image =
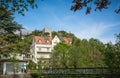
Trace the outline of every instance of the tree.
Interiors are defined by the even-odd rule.
[[[55,31],[53,31],[52,34],[53,38],[54,37],[59,34]]]
[[[58,67],[63,68],[67,68],[68,67],[67,63],[68,65],[68,53],[71,46],[67,44],[63,43],[65,42],[61,42],[57,44],[54,48],[51,55],[52,66],[57,68]]]
[[[1,39],[0,44],[1,44],[0,47],[0,54],[5,56],[9,56],[10,53],[14,51],[16,46],[15,47],[15,43],[16,45],[19,40],[19,36],[12,34],[8,34],[4,33],[6,34],[0,34],[0,41]]]
[[[18,50],[13,50],[16,51],[11,53],[12,56],[10,60],[11,60],[13,68],[14,74],[14,78],[17,78],[15,76],[16,72],[20,70],[20,65],[19,65],[17,60],[17,56],[18,52],[17,54]]]
[[[74,47],[70,48],[68,55],[68,63],[69,67],[75,68],[79,68],[81,65],[80,64],[82,63],[80,59],[81,55],[80,46],[72,46]]]
[[[31,9],[38,8],[38,6],[35,0],[0,0],[0,7],[3,7],[4,8],[9,10],[10,11],[15,12],[13,13],[18,12],[18,14],[20,14],[24,16],[24,11],[28,11],[28,7],[29,7],[33,8]],[[71,7],[72,12],[73,11],[82,10],[84,8],[86,8],[86,14],[89,14],[91,11],[93,7],[95,11],[99,10],[100,11],[103,9],[107,9],[108,7],[111,3],[111,1],[109,0],[73,0],[73,4],[74,3]],[[113,12],[120,14],[120,6]],[[95,6],[90,6],[93,4]],[[3,9],[0,8],[0,9],[1,10]]]
[[[21,28],[22,30],[22,26],[16,22],[14,21],[13,20],[13,13],[12,12],[7,10],[7,9],[0,7],[0,9],[2,9],[0,13],[0,30],[5,33],[12,33],[13,34],[16,30],[20,31]]]
[[[30,60],[28,65],[27,66],[28,69],[33,70],[31,69],[36,69],[36,64],[31,60]]]
[[[31,35],[39,36],[44,35],[41,33],[43,32],[39,30],[36,30],[32,31]]]
[[[45,69],[50,68],[50,60],[45,60],[44,58],[40,58],[37,64],[39,70],[40,69]]]
[[[116,43],[115,46],[118,47],[116,48],[120,50],[120,33],[116,35]]]
[[[80,39],[79,39],[75,37],[73,37],[72,44],[72,45],[78,47],[76,46],[80,46],[80,41],[81,43]]]
[[[72,46],[70,44],[68,48],[67,49],[67,44],[65,44],[61,43],[55,46],[51,56],[52,58],[52,63],[53,67],[61,67],[59,68],[64,67],[62,68],[66,67],[64,68],[70,67],[74,68],[85,67],[104,67],[105,65],[103,58],[104,60],[104,54],[103,56],[105,49],[105,47],[103,43],[96,39],[91,38],[89,41],[85,39],[81,40],[80,40],[76,38],[73,43]]]
[[[80,57],[80,63],[81,61],[80,67],[89,67],[90,62],[89,61],[88,55],[89,55],[88,51],[88,47],[89,45],[87,40],[86,39],[82,39],[84,40],[81,40],[80,45],[81,56]]]
[[[104,51],[104,44],[99,41],[96,39],[92,39],[94,38],[90,39],[88,42],[86,39],[81,40],[80,43],[80,48],[79,46],[80,52],[79,51],[80,57],[80,67],[103,67],[104,65],[103,57],[104,58],[102,51]]]
[[[91,6],[93,3],[95,7],[94,10],[95,11],[99,10],[100,11],[103,9],[107,9],[108,7],[111,3],[111,1],[109,0],[73,0],[74,5],[71,7],[72,12],[73,11],[82,10],[84,8],[86,8],[86,14],[89,14],[90,13],[92,8],[94,7],[92,6],[91,8]],[[115,10],[116,13],[120,13],[120,7],[117,7],[119,8]]]
[[[32,8],[37,8],[37,3],[36,5],[35,0],[0,0],[0,11],[2,11],[1,7],[15,13],[16,12],[18,12],[18,14],[24,15],[24,11],[28,11],[28,7],[30,6]]]
[[[17,35],[13,33],[16,31],[20,31],[22,28],[22,26],[13,20],[13,15],[12,17],[13,13],[10,11],[9,11],[6,9],[0,6],[0,9],[2,9],[0,13],[0,33],[1,31],[0,36],[0,44],[1,42],[0,50],[0,54],[2,54],[6,56],[9,56],[9,54],[11,51],[12,53],[14,49],[14,45],[17,44],[20,39],[21,38]]]
[[[103,52],[104,48],[104,44],[98,40],[96,39],[91,38],[89,41],[89,48],[90,56],[91,64],[94,64],[91,66],[96,67],[103,67],[105,65],[103,61],[104,58],[102,50]]]
[[[119,34],[115,37],[117,37],[117,40],[115,45],[114,45],[111,43],[106,44],[106,45],[105,54],[104,52],[105,59],[104,60],[107,66],[112,68],[113,67],[120,67],[120,34]]]
[[[18,48],[21,54],[23,54],[27,57],[31,56],[30,55],[30,47],[32,43],[33,35],[22,35],[23,39],[22,39],[17,43],[19,48]]]
[[[117,66],[115,67],[120,67],[120,33],[116,35],[116,40],[115,49],[116,53],[115,51],[116,64]],[[120,71],[119,70],[119,72],[120,72]]]
[[[69,67],[75,68],[79,68],[81,65],[79,64],[82,64],[80,58],[81,60],[82,55],[81,57],[80,43],[81,42],[80,39],[77,38],[73,36],[72,45],[72,46],[69,51],[68,56],[69,58],[68,59],[69,63],[68,61],[69,65]]]
[[[51,34],[49,32],[45,32],[43,35],[45,36],[49,36]]]

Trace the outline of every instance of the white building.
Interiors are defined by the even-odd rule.
[[[26,66],[28,62],[30,59],[31,58],[27,58],[23,55],[16,54],[18,55],[14,56],[16,58],[17,62],[11,60],[12,56],[13,58],[12,54],[11,57],[6,57],[1,55],[0,66],[0,74],[5,74],[3,75],[8,74],[15,74],[13,73],[18,74],[24,74],[26,69]],[[16,65],[15,66],[15,64],[16,64]]]
[[[24,73],[24,71],[26,68],[26,66],[29,60],[32,60],[36,63],[38,63],[39,59],[42,59],[44,61],[48,61],[50,59],[50,55],[52,51],[52,50],[56,44],[62,41],[63,41],[67,44],[71,44],[72,40],[71,38],[64,38],[66,37],[62,38],[59,38],[56,36],[52,38],[52,31],[50,29],[46,28],[42,30],[44,31],[42,32],[47,33],[45,32],[50,33],[48,36],[34,36],[32,44],[30,48],[31,56],[31,58],[25,57],[27,56],[17,54],[15,58],[17,59],[18,63],[17,67],[16,70],[17,68],[16,74],[20,74]],[[0,74],[13,74],[14,72],[14,67],[11,61],[10,62],[10,57],[8,58],[9,57],[5,57],[1,55],[0,56],[1,56],[0,65]],[[13,57],[13,54],[11,54],[11,57]]]
[[[52,51],[52,49],[53,49],[55,45],[58,45],[56,44],[62,41],[63,41],[67,44],[71,44],[72,40],[71,38],[65,38],[67,37],[61,38],[61,39],[56,36],[53,38],[52,39],[52,34],[48,36],[34,36],[30,51],[31,51],[33,61],[36,63],[40,60],[38,59],[41,59],[45,61],[48,61],[50,59],[50,55]],[[52,33],[51,30],[47,29],[43,29],[44,32]]]
[[[49,36],[52,36],[52,30],[48,28],[44,28],[43,31],[43,35],[45,33],[49,33]]]
[[[50,55],[53,48],[56,44],[60,42],[59,38],[56,36],[52,39],[52,37],[48,36],[45,37],[41,36],[36,36],[33,38],[33,42],[31,46],[31,50],[32,58],[35,63],[37,63],[40,58],[44,60],[49,60],[50,59]]]

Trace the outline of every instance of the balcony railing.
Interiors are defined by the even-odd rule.
[[[31,60],[33,58],[29,57],[26,57],[20,56],[15,58],[18,60]],[[11,59],[11,57],[7,57],[3,56],[0,58],[2,60],[7,60]]]

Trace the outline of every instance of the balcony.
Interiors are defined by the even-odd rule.
[[[36,47],[44,47],[46,48],[49,47],[47,48],[52,47],[52,45],[46,44],[36,44]]]
[[[50,58],[50,54],[39,54],[38,53],[37,58],[44,58],[49,59]]]
[[[31,60],[33,58],[29,57],[26,57],[22,55],[21,56],[17,55],[15,58],[18,60]],[[8,56],[9,57],[4,56],[1,55],[0,59],[3,60],[9,60],[14,57],[10,56],[12,57]]]

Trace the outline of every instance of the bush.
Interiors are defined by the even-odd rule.
[[[31,73],[31,77],[34,78],[41,78],[41,73],[38,71],[33,71],[35,72]]]

